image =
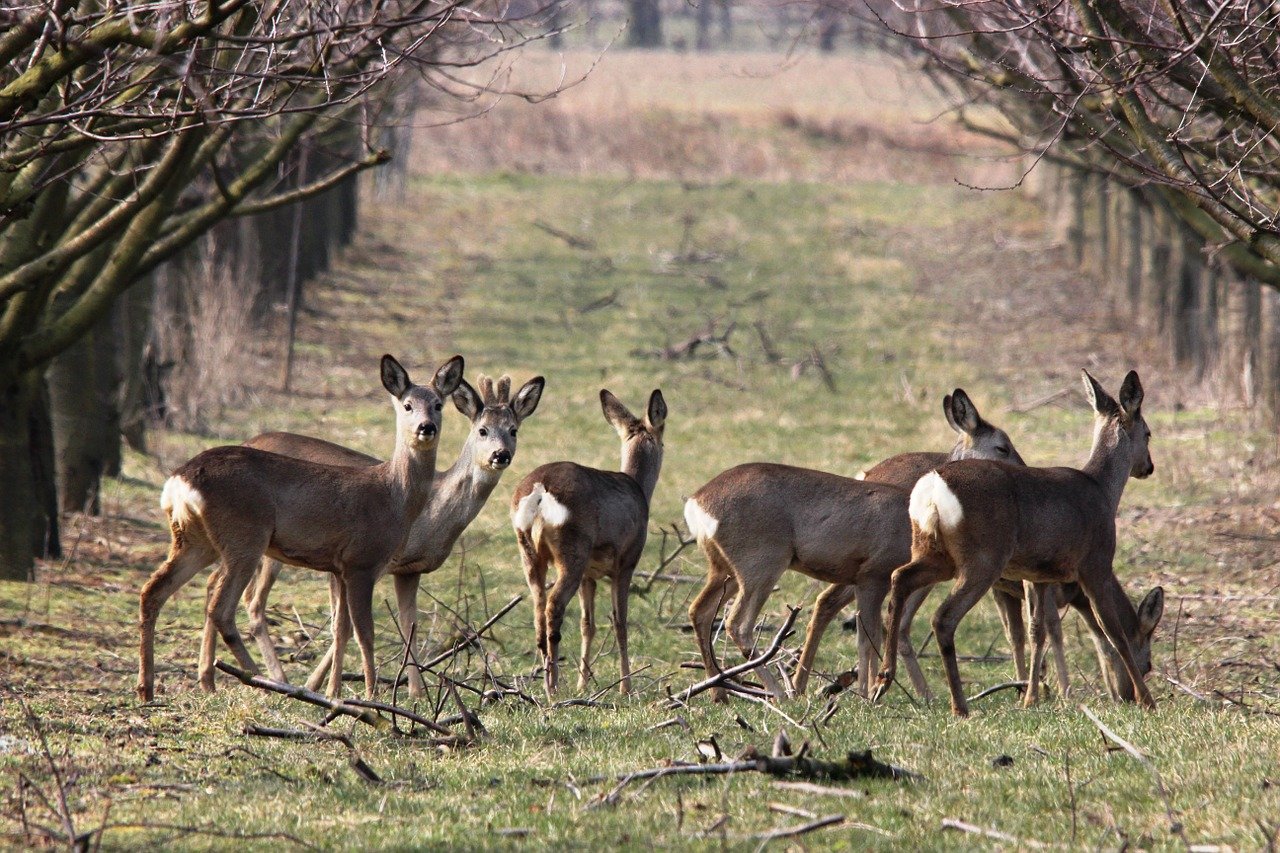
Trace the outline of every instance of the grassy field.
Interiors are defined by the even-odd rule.
[[[1275,532],[1280,522],[1276,440],[1169,368],[1143,322],[1114,315],[1047,240],[1043,214],[1019,195],[966,191],[951,178],[974,162],[964,140],[899,181],[794,116],[845,128],[871,116],[886,140],[930,107],[918,88],[879,114],[883,89],[839,89],[845,104],[755,110],[829,76],[884,73],[877,63],[807,67],[782,77],[719,78],[697,57],[671,61],[656,83],[625,53],[559,106],[558,121],[590,114],[601,128],[577,158],[555,157],[528,171],[444,167],[434,153],[495,145],[489,129],[426,132],[402,198],[369,198],[363,235],[332,275],[312,289],[300,336],[297,394],[276,393],[273,337],[245,343],[258,365],[246,404],[223,413],[211,435],[155,434],[152,456],[130,456],[125,477],[108,482],[103,518],[67,518],[67,559],[42,566],[37,584],[0,584],[0,845],[53,845],[34,824],[61,834],[59,790],[78,833],[100,828],[104,847],[639,847],[643,846],[912,848],[1037,847],[1258,849],[1274,842],[1280,811],[1280,643]],[[639,571],[652,572],[685,496],[729,465],[763,458],[851,474],[896,451],[950,447],[939,400],[962,385],[1032,464],[1080,464],[1087,454],[1090,422],[1077,375],[1086,366],[1112,390],[1131,366],[1143,376],[1157,475],[1129,486],[1121,509],[1118,571],[1132,598],[1160,582],[1169,600],[1154,650],[1156,713],[1109,703],[1080,620],[1066,626],[1074,695],[1023,711],[1010,690],[980,701],[968,721],[895,690],[880,708],[841,693],[831,716],[820,689],[855,660],[854,635],[834,624],[820,650],[812,695],[773,708],[741,700],[719,707],[700,697],[676,713],[663,706],[667,694],[702,678],[685,611],[704,569],[692,548],[632,595],[633,696],[617,697],[615,647],[603,606],[591,706],[551,706],[541,695],[527,600],[449,670],[472,685],[521,684],[537,704],[512,698],[486,703],[462,693],[488,730],[475,746],[456,750],[336,722],[381,783],[357,775],[347,746],[248,738],[245,724],[301,729],[317,712],[221,678],[212,697],[195,689],[202,597],[195,582],[167,605],[159,629],[157,703],[135,701],[137,592],[168,546],[156,500],[166,472],[200,448],[282,428],[385,455],[392,429],[375,367],[382,351],[394,352],[418,376],[458,351],[475,373],[547,376],[541,409],[522,427],[515,464],[447,564],[422,585],[424,646],[446,646],[463,621],[476,626],[525,587],[506,509],[513,486],[538,463],[565,458],[606,468],[617,465],[618,441],[599,413],[598,390],[606,386],[635,408],[658,386],[669,404],[665,465],[652,508],[650,545]],[[726,757],[769,748],[779,728],[823,759],[863,749],[924,776],[915,783],[873,781],[841,786],[842,795],[797,792],[759,774],[631,783],[606,800],[619,774],[698,758],[697,742],[714,737]],[[779,168],[732,175],[727,154],[697,180],[652,153],[593,147],[620,126],[624,141],[645,130],[663,152],[677,129],[715,125],[717,137],[787,154]],[[278,584],[271,609],[289,675],[300,680],[327,641],[325,578],[296,569]],[[971,693],[1013,678],[994,608],[984,601],[960,627],[961,670]],[[676,360],[656,357],[664,347],[733,323],[728,352]],[[777,628],[788,604],[810,607],[816,587],[789,576],[764,610],[762,632]],[[395,669],[399,643],[386,609],[378,592],[381,673]],[[1144,765],[1103,738],[1081,704],[1149,757]],[[843,823],[771,843],[761,835],[836,814]],[[501,145],[530,151],[549,120],[532,118]],[[463,438],[464,419],[448,412],[441,460],[452,459]],[[566,624],[566,670],[577,667],[576,604]],[[811,369],[794,369],[817,351],[831,373],[834,391]],[[933,647],[921,661],[936,690],[944,689]],[[949,818],[1006,836],[981,836],[943,828]],[[665,88],[682,72],[694,90],[686,99]]]

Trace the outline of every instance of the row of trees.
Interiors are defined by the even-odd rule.
[[[1200,265],[1229,274],[1225,280],[1244,290],[1280,289],[1280,133],[1280,7],[1253,0],[1163,0],[1154,4],[1127,0],[983,0],[915,6],[877,0],[842,0],[842,7],[853,19],[881,26],[887,44],[922,60],[924,69],[951,98],[959,119],[969,127],[1007,140],[1027,152],[1031,170],[1047,162],[1071,171],[1078,195],[1093,176],[1104,215],[1108,196],[1134,196],[1134,222],[1154,211],[1176,234],[1165,242],[1196,245]],[[1198,299],[1191,288],[1178,285],[1173,298]],[[1179,356],[1189,350],[1175,339]]]
[[[139,333],[152,299],[124,300],[125,293],[164,270],[179,305],[186,279],[172,271],[191,264],[193,246],[217,229],[224,252],[257,224],[264,229],[296,202],[350,191],[354,175],[389,159],[380,130],[397,103],[409,97],[471,98],[476,90],[460,78],[458,69],[486,61],[545,29],[538,7],[512,15],[506,4],[481,0],[341,0],[251,3],[246,0],[154,0],[146,5],[57,1],[0,10],[0,485],[0,578],[27,578],[34,554],[56,549],[55,467],[69,485],[64,506],[82,507],[100,470],[74,471],[77,458],[97,458],[97,467],[110,469],[110,452],[98,447],[53,457],[55,431],[60,449],[119,429],[102,423],[103,390],[119,386],[117,349],[140,353]],[[301,269],[263,272],[265,278],[295,288]]]

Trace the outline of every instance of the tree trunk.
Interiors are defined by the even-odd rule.
[[[726,49],[730,47],[732,40],[734,27],[732,5],[733,0],[717,0],[721,11],[720,20],[720,31],[722,46]]]
[[[1264,367],[1263,400],[1264,404],[1273,424],[1280,426],[1280,292],[1273,288],[1266,288],[1264,299],[1265,320],[1264,325],[1263,354]]]
[[[1087,178],[1082,172],[1074,171],[1068,175],[1069,209],[1070,223],[1067,236],[1071,247],[1071,259],[1077,270],[1084,267],[1087,237],[1085,214],[1085,189]]]
[[[1262,284],[1251,278],[1242,278],[1239,283],[1243,291],[1243,298],[1241,328],[1241,391],[1245,406],[1251,409],[1257,404],[1260,384],[1264,379],[1262,372]]]
[[[628,45],[632,47],[651,48],[659,47],[663,44],[659,0],[629,0],[630,14],[631,19],[628,28]]]
[[[102,464],[101,471],[104,476],[115,477],[120,476],[122,461],[121,417],[122,365],[124,354],[121,344],[125,335],[127,306],[118,298],[115,305],[101,318],[92,332],[94,388],[100,426],[98,434]]]
[[[150,332],[151,312],[153,293],[153,281],[150,275],[124,294],[121,300],[123,309],[123,335],[120,347],[120,358],[122,379],[121,402],[121,435],[131,448],[142,453],[147,453],[146,432],[148,416],[144,390],[144,352]]]
[[[834,52],[837,40],[840,34],[842,18],[844,13],[831,6],[823,4],[818,10],[819,46],[820,51],[828,53]]]
[[[65,512],[85,512],[96,516],[100,512],[99,485],[104,466],[103,447],[100,434],[105,425],[103,415],[98,411],[97,386],[94,367],[94,336],[92,332],[52,360],[47,373],[49,386],[60,509]]]
[[[41,379],[36,384],[36,389],[29,408],[29,442],[33,488],[37,503],[32,530],[32,553],[38,558],[58,558],[62,556],[60,540],[58,496],[55,463],[55,449],[47,384]]]
[[[35,487],[30,444],[31,432],[31,407],[38,390],[39,374],[27,373],[0,391],[0,483],[4,483],[5,499],[0,502],[0,580],[31,581],[34,572],[33,543],[36,538],[34,520],[40,515],[40,506]]]
[[[696,17],[696,31],[695,46],[698,51],[703,52],[710,51],[712,47],[711,33],[714,9],[713,4],[714,0],[697,0]]]
[[[1137,192],[1131,191],[1126,194],[1128,206],[1126,221],[1126,241],[1127,293],[1130,311],[1135,314],[1140,311],[1143,273],[1143,235],[1144,203]]]
[[[1175,365],[1192,368],[1198,380],[1203,370],[1203,343],[1200,338],[1202,305],[1203,263],[1197,245],[1190,236],[1183,234],[1182,239],[1182,257],[1171,308],[1173,351]]]

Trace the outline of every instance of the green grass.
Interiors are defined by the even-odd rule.
[[[768,811],[774,801],[878,828],[831,828],[790,843],[841,847],[966,849],[998,842],[940,829],[946,817],[1057,846],[1181,847],[1149,769],[1105,743],[1076,705],[1083,702],[1151,758],[1183,836],[1191,842],[1260,848],[1280,812],[1277,720],[1224,702],[1214,689],[1256,707],[1276,692],[1275,606],[1253,601],[1249,621],[1225,626],[1226,611],[1189,597],[1175,659],[1173,623],[1181,595],[1217,592],[1221,545],[1178,514],[1222,505],[1237,486],[1215,472],[1239,463],[1242,425],[1214,412],[1162,411],[1160,386],[1149,387],[1158,477],[1130,488],[1122,512],[1119,569],[1133,595],[1158,580],[1169,586],[1171,606],[1155,646],[1157,713],[1113,705],[1103,696],[1091,649],[1073,618],[1067,631],[1076,696],[1024,711],[1009,690],[978,702],[971,720],[954,720],[942,702],[920,707],[898,690],[879,708],[845,694],[829,723],[817,724],[826,700],[817,694],[781,706],[803,731],[772,710],[742,701],[716,707],[701,697],[680,713],[688,727],[649,728],[672,715],[661,699],[701,675],[678,665],[697,657],[684,613],[697,585],[660,581],[631,600],[635,695],[599,697],[611,707],[550,709],[508,700],[478,709],[488,732],[477,747],[449,752],[338,723],[386,784],[361,781],[340,744],[298,744],[244,737],[245,722],[294,728],[316,717],[301,705],[222,681],[212,697],[194,688],[202,595],[194,582],[168,605],[160,620],[160,701],[143,708],[134,699],[136,593],[167,544],[155,502],[164,469],[211,442],[207,437],[156,435],[157,459],[130,456],[126,478],[107,485],[107,520],[70,519],[68,561],[44,567],[37,585],[0,584],[2,683],[0,698],[0,839],[13,846],[35,842],[19,827],[19,772],[51,795],[54,782],[17,700],[22,696],[47,734],[81,831],[107,821],[287,833],[320,847],[755,846],[752,835],[804,820]],[[952,248],[994,230],[1039,228],[1036,212],[1016,199],[970,194],[952,186],[709,184],[498,176],[415,178],[404,200],[371,209],[369,232],[328,285],[314,290],[299,352],[300,397],[283,398],[265,386],[216,425],[224,438],[287,427],[385,454],[391,422],[376,379],[376,355],[391,350],[420,376],[456,350],[468,358],[468,372],[548,377],[541,408],[523,428],[515,464],[448,564],[424,583],[422,629],[433,647],[452,633],[450,607],[475,625],[524,586],[505,508],[516,482],[536,465],[561,457],[608,468],[617,465],[618,441],[599,413],[598,388],[608,387],[636,409],[659,386],[669,405],[666,460],[652,510],[652,527],[679,519],[682,497],[731,464],[765,458],[851,474],[894,451],[949,447],[939,399],[961,384],[1034,462],[1078,462],[1086,455],[1090,421],[1080,401],[1014,416],[1009,407],[1058,387],[1057,347],[1069,336],[1093,335],[1090,315],[1064,321],[1013,365],[964,340],[964,282],[1019,276],[952,259]],[[919,783],[868,782],[847,786],[856,797],[798,795],[757,774],[630,784],[614,806],[591,806],[610,786],[585,779],[696,758],[695,741],[714,735],[727,756],[768,747],[780,726],[822,758],[867,748],[926,777]],[[291,676],[301,678],[324,639],[325,585],[319,574],[296,570],[277,586],[272,610]],[[538,695],[528,602],[506,617],[483,647],[490,670]],[[736,357],[670,361],[634,354],[681,341],[710,322],[738,324],[729,341]],[[228,847],[228,838],[167,829],[115,828],[103,835],[106,847]],[[960,627],[960,654],[987,657],[1005,649],[993,608],[984,602]],[[823,674],[846,669],[855,658],[853,636],[833,625],[817,659]],[[766,630],[779,624],[785,603],[809,605],[817,589],[790,575],[765,609]],[[1010,664],[998,661],[960,663],[971,692],[1012,678]],[[602,589],[597,687],[613,682],[617,665]],[[838,387],[830,394],[811,370],[793,380],[790,365],[819,347]],[[379,608],[382,673],[393,670],[397,644],[390,618]],[[595,242],[592,250],[575,249],[533,226],[536,219]],[[1129,365],[1107,352],[1095,372],[1111,388]],[[448,415],[442,459],[451,459],[462,439],[463,420]],[[577,666],[576,604],[566,625],[566,671]],[[770,364],[753,329],[764,323],[784,363]],[[668,573],[697,578],[703,565],[687,550]],[[1176,674],[1212,699],[1198,703],[1159,676]],[[320,633],[312,647],[293,647],[297,618]],[[56,823],[28,791],[25,806],[34,821]],[[931,647],[922,665],[940,691],[940,665]],[[657,566],[660,537],[652,535],[641,572]],[[482,660],[473,653],[456,673],[476,679]],[[930,278],[940,265],[950,277],[943,288]],[[615,304],[581,310],[616,292]],[[1209,450],[1220,467],[1202,471]]]

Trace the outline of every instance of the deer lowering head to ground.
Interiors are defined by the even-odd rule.
[[[1031,672],[1038,674],[1044,651],[1044,597],[1050,584],[1078,582],[1096,617],[1096,642],[1109,644],[1121,666],[1110,674],[1121,697],[1155,707],[1143,677],[1150,671],[1150,642],[1163,611],[1163,590],[1155,587],[1135,609],[1116,578],[1112,564],[1116,543],[1115,516],[1128,478],[1147,478],[1155,470],[1149,451],[1150,430],[1142,415],[1143,390],[1136,371],[1126,375],[1117,402],[1085,371],[1082,377],[1095,414],[1093,449],[1083,469],[1019,467],[993,461],[967,460],[948,463],[920,480],[911,493],[912,561],[894,572],[889,606],[890,634],[876,689],[877,700],[886,693],[895,675],[897,634],[905,603],[916,590],[954,577],[956,583],[933,617],[933,626],[946,671],[953,713],[968,715],[956,658],[954,635],[959,621],[1001,577],[1034,583]],[[1032,678],[1025,698],[1028,705],[1038,700],[1038,678]]]
[[[544,660],[546,693],[554,694],[558,676],[558,653],[563,619],[568,602],[581,588],[582,636],[579,689],[584,690],[591,676],[590,651],[595,632],[594,601],[597,580],[608,579],[612,584],[613,618],[621,665],[620,692],[630,693],[631,683],[628,650],[627,610],[630,582],[645,545],[650,503],[660,473],[667,408],[660,390],[652,391],[644,419],[637,418],[610,392],[602,389],[600,397],[605,419],[615,428],[621,440],[621,472],[604,471],[565,461],[540,466],[522,480],[512,497],[512,521],[534,607],[536,645]],[[547,569],[553,562],[558,576],[548,593],[546,586]]]
[[[394,453],[387,462],[366,468],[326,465],[241,446],[216,447],[201,453],[177,469],[166,482],[161,500],[171,531],[170,555],[143,587],[140,598],[140,663],[138,695],[148,702],[154,693],[154,633],[159,611],[167,599],[204,567],[220,560],[223,566],[210,580],[205,620],[223,639],[243,668],[258,671],[235,626],[235,611],[241,596],[265,554],[289,564],[335,573],[341,581],[345,606],[361,648],[367,694],[376,692],[376,666],[373,644],[372,591],[379,573],[398,552],[429,496],[444,398],[454,391],[461,379],[463,360],[457,355],[438,369],[430,386],[415,385],[399,362],[387,354],[381,364],[382,383],[392,397],[397,421]],[[205,630],[199,673],[203,689],[214,690],[215,631]]]
[[[818,596],[794,678],[793,691],[804,692],[821,638],[832,619],[856,596],[859,616],[859,681],[864,693],[869,689],[882,638],[881,604],[888,591],[892,571],[910,557],[910,523],[907,513],[909,487],[920,474],[946,461],[948,454],[915,453],[894,457],[868,471],[865,480],[773,463],[749,463],[724,471],[699,489],[685,504],[685,520],[708,560],[708,581],[688,609],[708,677],[720,669],[712,645],[712,627],[723,602],[736,599],[725,621],[726,632],[747,658],[753,657],[753,629],[761,608],[784,572],[789,568],[831,585]],[[982,420],[967,395],[958,388],[943,404],[947,420],[964,436],[951,453],[1022,461],[1005,433]],[[764,667],[756,670],[773,694],[780,696],[786,691]],[[910,672],[920,671],[912,656],[905,661]],[[898,482],[875,482],[872,477],[894,478]],[[715,689],[712,697],[721,701],[726,693]],[[909,644],[903,647],[904,655],[912,654]]]
[[[921,477],[948,461],[963,459],[990,459],[1020,465],[1025,464],[1006,432],[985,420],[964,390],[957,388],[943,399],[943,415],[959,438],[950,453],[932,452],[915,452],[899,454],[882,461],[859,475],[858,479],[889,484],[910,490]],[[923,588],[906,603],[898,650],[917,694],[927,701],[933,697],[920,667],[910,634],[914,615],[932,588]],[[1013,649],[1019,679],[1025,679],[1025,632],[1020,598],[1003,589],[992,590],[1007,636]],[[1047,619],[1047,627],[1054,642],[1055,660],[1062,662],[1059,678],[1065,675],[1065,658],[1062,651],[1060,623],[1057,619]]]
[[[400,630],[406,642],[415,635],[417,615],[417,592],[422,575],[436,571],[445,562],[457,540],[478,514],[515,456],[519,426],[536,410],[546,381],[540,375],[528,381],[511,397],[511,379],[505,375],[496,381],[482,374],[477,380],[478,390],[462,380],[451,396],[456,407],[470,422],[470,430],[457,460],[447,470],[436,473],[427,503],[411,527],[406,542],[389,569],[395,580]],[[323,464],[368,467],[379,463],[373,457],[318,439],[278,432],[257,436],[245,445]],[[250,625],[273,679],[285,681],[285,675],[269,633],[266,614],[268,596],[282,565],[268,556],[264,561],[249,598]],[[306,685],[316,690],[332,665],[335,642],[312,673]],[[336,576],[331,581],[331,605],[344,624],[334,631],[349,631],[349,622],[338,606],[339,590]],[[424,687],[420,671],[411,667],[408,672],[410,696],[422,696]]]

